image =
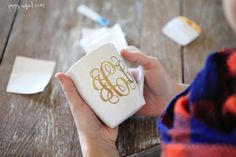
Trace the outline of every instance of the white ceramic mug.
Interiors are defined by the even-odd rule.
[[[95,50],[87,55],[83,57],[72,66],[66,73],[73,81],[77,89],[81,96],[103,122],[110,127],[113,128],[117,126],[140,109],[145,103],[145,101],[141,90],[125,64],[122,59],[119,53],[112,44],[106,44],[101,47]]]

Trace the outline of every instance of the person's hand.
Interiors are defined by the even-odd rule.
[[[62,73],[57,73],[55,76],[56,78],[60,83],[62,87],[69,104],[77,129],[79,135],[80,143],[82,150],[83,156],[119,156],[115,144],[118,133],[118,128],[112,129],[102,123],[96,116],[90,108],[84,101],[80,96],[75,87],[73,82],[69,77]]]
[[[124,58],[130,62],[141,65],[144,67],[145,84],[144,85],[144,95],[146,103],[146,105],[140,110],[137,113],[141,115],[149,115],[154,116],[158,115],[163,111],[165,107],[170,101],[173,97],[181,91],[186,88],[186,86],[182,86],[171,80],[171,79],[164,69],[160,62],[154,57],[149,56],[142,53],[134,52],[128,52],[127,50],[123,50],[122,49],[121,54]]]

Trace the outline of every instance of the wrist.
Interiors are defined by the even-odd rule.
[[[81,134],[79,134],[80,143],[83,156],[86,157],[91,157],[95,156],[104,157],[119,157],[119,155],[115,142],[111,141],[107,141],[99,137],[95,137],[87,135]]]

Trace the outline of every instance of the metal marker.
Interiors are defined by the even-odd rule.
[[[98,24],[102,26],[108,26],[110,23],[110,21],[104,17],[100,15],[96,12],[84,5],[80,5],[77,9],[77,13],[78,12],[93,20]]]

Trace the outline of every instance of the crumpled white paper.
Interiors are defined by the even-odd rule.
[[[125,34],[122,30],[120,25],[119,24],[115,24],[112,28],[104,27],[99,29],[95,29],[83,28],[82,31],[82,37],[80,41],[80,45],[83,50],[87,53],[91,52],[101,46],[107,43],[112,43],[118,51],[127,47],[128,46],[127,42],[125,38]]]
[[[17,56],[14,63],[13,67],[8,84],[7,88],[7,92],[11,93],[28,94],[32,94],[36,93],[41,92],[44,90],[48,83],[49,82],[54,70],[55,66],[56,63],[54,61],[50,61],[34,59],[20,56]]]

